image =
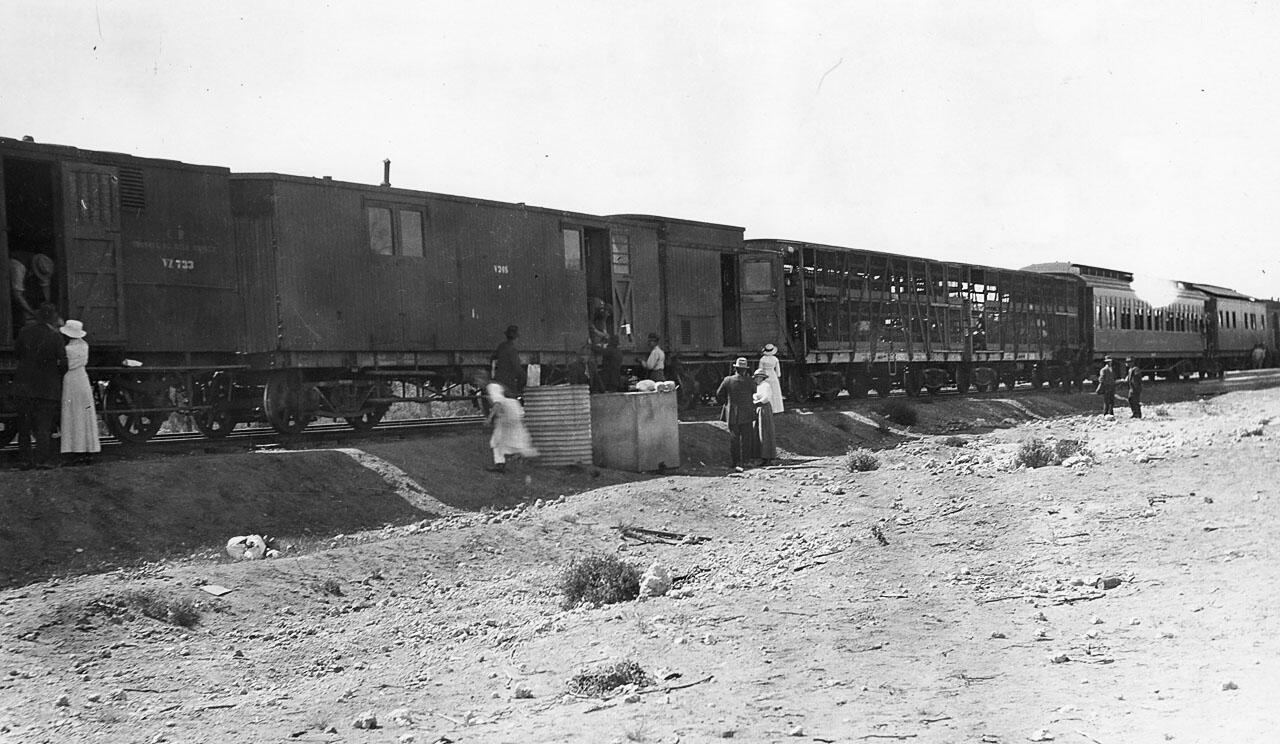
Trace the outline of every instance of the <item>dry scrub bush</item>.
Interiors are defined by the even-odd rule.
[[[1056,464],[1054,450],[1042,440],[1037,438],[1023,442],[1016,454],[1014,460],[1015,466],[1021,466],[1029,468],[1038,468]]]
[[[1059,440],[1051,446],[1043,440],[1037,438],[1023,442],[1014,458],[1014,465],[1030,468],[1036,468],[1061,464],[1064,460],[1079,454],[1083,451],[1083,445],[1080,441],[1067,439]]]
[[[198,605],[192,600],[165,596],[153,590],[142,590],[125,593],[124,601],[145,616],[182,627],[192,627],[199,619],[201,614]]]
[[[627,660],[607,665],[591,670],[579,672],[568,683],[569,693],[591,697],[602,697],[613,690],[628,684],[643,687],[653,683],[652,679],[635,661]]]
[[[865,449],[857,448],[851,448],[846,455],[846,463],[847,467],[850,472],[868,472],[879,468],[879,462],[875,455]]]
[[[903,400],[888,400],[879,407],[877,412],[885,418],[902,426],[910,426],[916,424],[918,420],[918,415],[915,409]]]
[[[584,603],[593,604],[598,606],[633,600],[639,595],[641,573],[639,569],[610,554],[599,554],[575,559],[560,577],[559,588],[564,597],[562,604],[566,608],[572,608]]]
[[[949,436],[944,440],[944,444],[947,446],[959,448],[963,447],[967,444],[967,440],[961,436]]]

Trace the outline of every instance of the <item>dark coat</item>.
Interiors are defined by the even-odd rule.
[[[756,411],[753,398],[756,388],[756,384],[750,376],[734,374],[723,379],[715,394],[716,400],[724,405],[721,419],[731,426],[738,425],[750,425],[755,421]]]
[[[507,339],[502,342],[491,356],[495,362],[493,376],[494,381],[503,384],[511,395],[517,395],[522,391],[523,373],[519,352],[513,339]]]
[[[64,374],[67,369],[67,359],[64,336],[55,329],[44,323],[37,322],[26,325],[19,334],[15,344],[16,355],[18,360],[14,378],[15,394],[20,397],[60,401]]]

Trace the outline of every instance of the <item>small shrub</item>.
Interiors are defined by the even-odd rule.
[[[854,472],[866,472],[878,469],[879,465],[878,459],[870,452],[864,449],[858,448],[851,448],[847,454],[846,459],[846,464],[849,471]]]
[[[339,597],[344,595],[340,584],[336,579],[329,578],[319,584],[317,588],[320,593]]]
[[[653,680],[635,661],[627,660],[603,666],[593,670],[579,672],[568,683],[569,693],[591,697],[602,697],[615,689],[629,684],[641,687],[652,684]]]
[[[1160,418],[1165,418],[1170,416],[1168,409],[1165,405],[1159,405],[1153,408],[1153,412],[1154,416]]]
[[[560,577],[559,588],[564,597],[562,605],[568,609],[584,603],[603,605],[633,600],[639,595],[641,571],[610,553],[575,559]]]
[[[1038,439],[1032,439],[1022,443],[1013,461],[1016,466],[1024,466],[1030,468],[1037,468],[1057,464],[1061,461],[1055,461],[1055,451],[1042,440]]]
[[[916,424],[918,420],[918,415],[915,409],[905,401],[893,399],[888,401],[881,405],[878,412],[882,416],[902,426],[910,426]]]
[[[944,440],[944,444],[947,446],[959,448],[963,447],[967,444],[967,440],[962,437],[953,435],[948,437]]]
[[[1054,447],[1055,464],[1061,464],[1062,461],[1081,453],[1083,446],[1081,441],[1069,439],[1063,439],[1055,442]]]

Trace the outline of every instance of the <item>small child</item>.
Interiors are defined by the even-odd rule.
[[[506,458],[509,454],[529,458],[537,456],[537,451],[533,448],[529,434],[522,421],[523,411],[518,401],[506,397],[504,387],[498,383],[489,383],[486,388],[491,407],[488,420],[493,429],[489,444],[493,452],[494,464],[487,469],[491,471],[505,472]]]

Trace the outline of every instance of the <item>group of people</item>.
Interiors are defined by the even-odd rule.
[[[54,304],[42,303],[33,310],[32,319],[19,331],[15,344],[17,361],[13,392],[18,414],[16,433],[23,468],[49,469],[58,466],[59,460],[52,441],[56,424],[60,433],[60,451],[74,464],[87,462],[89,456],[101,450],[96,409],[87,370],[89,350],[83,325],[79,320],[63,320]]]
[[[1113,357],[1107,356],[1100,370],[1096,392],[1103,397],[1103,415],[1114,415],[1114,407],[1118,382],[1113,363]],[[1138,360],[1129,357],[1126,361],[1127,367],[1127,373],[1122,382],[1128,386],[1128,403],[1131,408],[1131,418],[1142,418],[1141,406],[1142,380],[1142,373]]]
[[[768,343],[762,350],[759,366],[753,371],[746,357],[738,357],[733,366],[733,373],[723,379],[715,394],[716,400],[723,405],[722,419],[728,426],[730,437],[730,458],[732,466],[738,471],[755,460],[765,467],[778,457],[774,437],[773,415],[784,411],[780,379],[781,366],[777,357],[777,347]]]

